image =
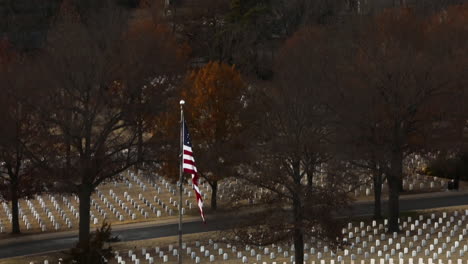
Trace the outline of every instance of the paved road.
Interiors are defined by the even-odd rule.
[[[468,192],[460,193],[448,193],[438,193],[433,196],[427,196],[427,194],[419,195],[412,195],[406,196],[400,199],[400,211],[405,212],[405,211],[420,210],[453,206],[462,205],[468,205]],[[353,207],[351,211],[351,215],[372,215],[373,211],[373,202],[357,202]],[[387,207],[387,202],[383,201],[382,205],[382,209],[385,214]]]
[[[38,254],[50,251],[62,250],[72,247],[77,241],[76,233],[59,237],[40,240],[30,240],[24,239],[20,241],[11,240],[11,243],[4,243],[0,244],[0,258],[8,258],[17,256]],[[427,195],[407,197],[401,199],[400,204],[401,211],[406,211],[435,208],[462,205],[468,205],[468,193],[439,193],[428,198]],[[177,235],[178,225],[174,224],[158,225],[156,224],[152,226],[132,227],[130,229],[114,230],[113,233],[121,238],[122,241],[130,241],[155,238],[171,236]],[[195,233],[227,229],[233,224],[237,222],[237,218],[230,216],[221,216],[209,219],[209,224],[204,225],[198,220],[184,223],[183,229],[185,234]],[[372,202],[356,202],[349,213],[353,215],[371,215],[373,211]],[[385,201],[382,209],[386,209]]]

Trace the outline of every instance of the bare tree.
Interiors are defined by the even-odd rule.
[[[346,77],[346,73],[342,71],[340,80],[348,83],[342,85],[346,88],[334,97],[334,108],[340,118],[338,129],[338,134],[335,151],[340,154],[341,159],[349,164],[349,169],[359,171],[362,173],[359,177],[369,178],[369,182],[373,182],[374,196],[374,218],[382,218],[382,212],[381,207],[382,187],[384,176],[384,172],[382,166],[387,163],[385,156],[385,145],[381,135],[386,133],[386,128],[381,125],[382,116],[380,99],[377,94],[371,94],[361,86],[352,82]],[[347,85],[353,85],[351,89]]]
[[[445,165],[449,165],[450,156],[456,153],[460,161],[465,158],[465,153],[468,148],[468,143],[466,131],[466,123],[468,111],[466,103],[468,92],[468,79],[464,73],[468,63],[466,59],[468,52],[468,37],[466,25],[468,22],[468,3],[449,6],[442,10],[428,17],[428,35],[430,46],[430,52],[441,59],[441,61],[449,60],[449,63],[445,62],[444,72],[439,72],[439,74],[450,78],[453,80],[451,87],[443,96],[439,96],[438,102],[444,110],[439,113],[439,121],[435,123],[435,130],[432,134],[433,143],[430,150],[434,152],[441,152],[440,159],[448,159]],[[458,166],[453,166],[455,185],[457,187],[463,170],[461,161]]]
[[[71,9],[58,19],[49,35],[47,48],[42,55],[41,60],[44,64],[40,71],[48,88],[40,108],[43,120],[57,137],[57,145],[64,152],[55,163],[55,171],[61,175],[61,184],[80,196],[80,206],[79,245],[85,253],[89,250],[89,234],[90,198],[96,187],[103,182],[117,178],[121,172],[138,163],[138,147],[140,131],[137,122],[140,111],[139,106],[143,99],[148,103],[149,98],[140,98],[143,82],[164,73],[160,71],[165,62],[156,57],[151,65],[145,56],[156,54],[150,50],[158,47],[138,39],[129,39],[130,24],[128,22],[129,14],[122,10],[111,5],[107,8],[97,9],[87,15],[85,21]],[[138,72],[134,67],[138,61],[142,62]],[[153,36],[148,36],[148,42],[154,40]],[[132,52],[128,49],[139,50]],[[140,81],[136,76],[142,77]]]
[[[387,178],[389,189],[389,232],[399,231],[398,219],[399,215],[399,194],[402,190],[403,160],[410,153],[423,150],[427,145],[427,140],[434,128],[434,124],[440,116],[442,104],[438,103],[458,80],[456,71],[446,71],[450,67],[447,59],[452,56],[441,56],[432,50],[427,32],[424,27],[424,20],[407,9],[396,9],[386,11],[374,18],[372,23],[367,23],[362,26],[362,34],[356,38],[357,42],[354,61],[341,76],[349,79],[342,86],[342,103],[348,106],[343,112],[355,113],[355,118],[349,123],[355,127],[361,127],[360,136],[372,151],[366,152],[378,158],[373,160],[379,162],[380,168]]]
[[[328,104],[327,76],[321,71],[334,66],[327,53],[328,45],[334,43],[326,31],[308,27],[294,35],[285,45],[277,62],[277,73],[273,83],[260,90],[260,96],[252,101],[250,115],[254,117],[253,133],[251,135],[252,161],[246,166],[242,166],[237,177],[245,181],[246,185],[261,188],[263,193],[258,201],[270,209],[263,212],[259,218],[249,223],[251,227],[247,229],[240,229],[236,234],[241,238],[252,243],[262,244],[275,243],[279,241],[292,240],[295,248],[295,263],[303,263],[304,241],[312,236],[335,245],[340,243],[336,220],[333,216],[333,211],[343,208],[348,202],[347,189],[354,179],[344,172],[341,163],[332,157],[331,146],[334,137],[336,116]],[[326,161],[327,171],[318,170],[319,166]],[[309,41],[312,37],[316,46],[311,47]]]
[[[155,118],[161,111],[165,111],[168,106],[167,97],[175,93],[174,89],[181,80],[180,76],[184,73],[185,65],[190,49],[185,45],[180,45],[170,30],[169,26],[159,19],[155,19],[147,14],[133,19],[129,25],[129,29],[124,36],[125,41],[123,46],[122,61],[125,65],[125,75],[121,81],[124,86],[130,88],[131,93],[127,94],[132,103],[134,112],[138,138],[137,139],[138,161],[149,160],[142,154],[145,152],[143,148],[145,139],[150,137],[155,128]]]
[[[197,62],[201,61],[220,60],[220,48],[218,45],[217,39],[224,29],[225,21],[225,16],[229,10],[230,0],[192,0],[190,1],[182,1],[171,6],[172,10],[172,14],[168,18],[174,25],[178,34],[181,38],[189,44],[192,50],[191,57]]]
[[[0,199],[11,201],[12,227],[12,233],[16,234],[20,233],[18,202],[20,198],[28,198],[46,189],[47,179],[46,175],[41,175],[39,168],[43,166],[45,162],[43,154],[47,139],[42,137],[44,132],[38,117],[31,105],[32,98],[37,98],[38,91],[25,76],[31,62],[23,55],[15,52],[3,42],[0,46],[0,84],[2,91],[0,98],[1,111],[0,118],[2,125],[0,129]]]

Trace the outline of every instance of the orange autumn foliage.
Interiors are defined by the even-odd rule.
[[[193,139],[195,158],[200,165],[198,169],[201,176],[209,183],[212,188],[211,209],[217,209],[217,185],[219,180],[233,175],[232,171],[241,161],[243,157],[241,140],[239,136],[244,128],[241,117],[245,107],[245,98],[247,94],[247,87],[238,71],[232,66],[218,62],[210,62],[202,68],[191,72],[187,78],[185,88],[182,93],[183,97],[187,102],[186,107],[186,118]]]
[[[187,79],[188,89],[183,91],[183,98],[187,98],[187,105],[189,117],[192,122],[196,123],[196,130],[198,135],[207,139],[211,138],[217,140],[226,140],[230,133],[237,125],[239,121],[237,117],[238,109],[242,107],[241,99],[243,91],[246,89],[246,85],[242,79],[240,73],[232,66],[218,62],[210,62],[202,68],[191,73]]]

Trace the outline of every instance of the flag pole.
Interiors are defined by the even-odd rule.
[[[179,224],[178,228],[179,240],[178,264],[182,264],[182,209],[183,179],[183,150],[184,124],[183,105],[185,104],[185,100],[181,100],[180,103],[181,123],[180,144],[180,164],[179,187],[179,203],[178,207],[179,211]]]

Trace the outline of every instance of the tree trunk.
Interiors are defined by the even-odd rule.
[[[303,211],[301,198],[302,194],[301,193],[302,189],[300,167],[300,162],[296,161],[292,165],[294,173],[293,177],[294,179],[295,191],[292,195],[294,227],[293,236],[295,251],[295,262],[302,264],[304,261],[304,246],[302,225],[303,223]]]
[[[378,171],[376,171],[375,170],[373,179],[374,181],[374,218],[376,219],[380,219],[382,218],[381,209],[381,203],[382,183],[382,173]]]
[[[457,191],[459,190],[460,174],[461,173],[457,172],[454,178],[454,190],[458,190]]]
[[[15,234],[19,234],[20,232],[19,218],[18,201],[18,186],[17,182],[12,182],[11,187],[11,193],[12,213],[12,233]]]
[[[66,154],[66,170],[69,170],[71,167],[71,147],[70,138],[67,133],[67,135],[65,135],[65,140]]]
[[[141,165],[140,164],[143,160],[143,122],[141,118],[140,119],[137,124],[137,158],[138,164],[137,166]]]
[[[310,192],[313,188],[313,170],[311,170],[307,172],[307,184]]]
[[[294,195],[293,207],[294,215],[294,231],[293,236],[295,251],[295,263],[303,263],[304,261],[304,245],[302,227],[302,212],[300,198],[298,195]]]
[[[211,208],[212,210],[216,210],[217,208],[217,194],[218,182],[216,181],[214,181],[212,185],[211,183],[212,192],[211,199]]]
[[[81,185],[79,192],[79,226],[79,246],[82,250],[87,251],[89,250],[90,226],[90,203],[92,191],[92,186]]]
[[[403,192],[404,191],[403,184],[403,174],[401,174],[399,180],[398,184],[399,183],[398,189],[399,187],[399,192]]]
[[[396,150],[392,153],[391,168],[391,173],[387,176],[388,180],[389,192],[389,199],[388,204],[389,208],[389,232],[399,232],[399,226],[398,222],[399,214],[399,199],[400,181],[402,174],[402,166],[403,154],[401,150]]]
[[[396,176],[392,175],[391,177],[388,177],[389,195],[388,207],[389,217],[389,231],[392,232],[398,232],[399,230],[398,217],[399,219],[399,186],[398,179],[395,179]]]

